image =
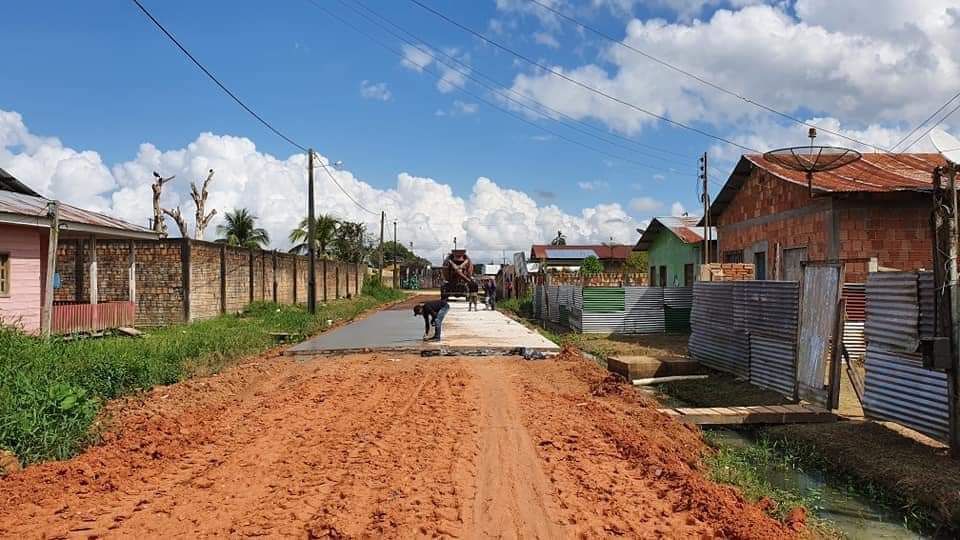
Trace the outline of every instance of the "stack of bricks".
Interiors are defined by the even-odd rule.
[[[700,275],[700,281],[742,281],[755,279],[755,268],[753,264],[741,263],[709,263],[701,266]]]

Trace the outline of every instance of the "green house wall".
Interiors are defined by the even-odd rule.
[[[656,286],[665,286],[659,282],[659,267],[665,265],[667,269],[667,281],[666,286],[672,286],[676,283],[684,287],[684,265],[694,263],[694,280],[699,272],[700,246],[696,244],[686,244],[670,231],[666,230],[658,234],[648,250],[648,266],[656,268]]]

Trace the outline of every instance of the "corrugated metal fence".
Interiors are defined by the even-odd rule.
[[[691,333],[689,348],[691,356],[707,366],[748,379],[755,384],[770,388],[789,396],[793,396],[795,384],[796,341],[799,305],[799,289],[797,281],[740,281],[736,282],[698,282],[694,284],[691,318]]]
[[[881,272],[870,274],[866,284],[866,337],[867,341],[864,409],[867,417],[894,421],[941,440],[947,440],[949,429],[948,388],[946,376],[943,372],[922,368],[922,355],[917,352],[920,337],[932,337],[934,329],[934,288],[932,272]]]
[[[691,288],[627,287],[582,287],[571,285],[537,285],[534,297],[534,313],[538,318],[585,333],[612,333],[635,334],[672,332],[683,333],[688,331],[693,294]]]

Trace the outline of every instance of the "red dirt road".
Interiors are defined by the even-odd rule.
[[[790,537],[793,533],[727,488],[708,482],[696,468],[703,448],[698,431],[676,424],[628,388],[602,379],[605,373],[585,360],[565,354],[560,360],[528,362],[515,359],[426,359],[373,354],[298,363],[279,357],[258,359],[215,376],[158,389],[139,399],[117,404],[104,442],[71,461],[35,466],[0,480],[0,537],[60,537],[434,537],[561,538],[581,536],[771,538]]]

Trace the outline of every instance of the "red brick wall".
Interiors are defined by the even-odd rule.
[[[928,196],[910,193],[890,193],[810,198],[806,188],[771,177],[763,171],[755,170],[718,220],[719,255],[735,250],[751,250],[754,243],[767,241],[767,278],[772,279],[776,274],[774,255],[778,245],[781,250],[806,246],[808,260],[877,258],[879,266],[904,270],[930,268],[932,259],[929,226],[930,205]],[[868,262],[850,262],[845,263],[846,282],[863,282],[866,278]],[[831,253],[831,243],[838,248],[837,253]],[[833,228],[836,223],[837,238],[833,238]],[[746,220],[759,221],[745,225]]]
[[[900,194],[879,194],[866,199],[839,200],[836,211],[840,219],[840,258],[845,259],[863,257],[877,257],[879,266],[903,270],[932,269],[932,242],[929,219],[931,209],[928,195]],[[868,270],[866,263],[848,263],[845,268],[847,282],[864,282]]]

